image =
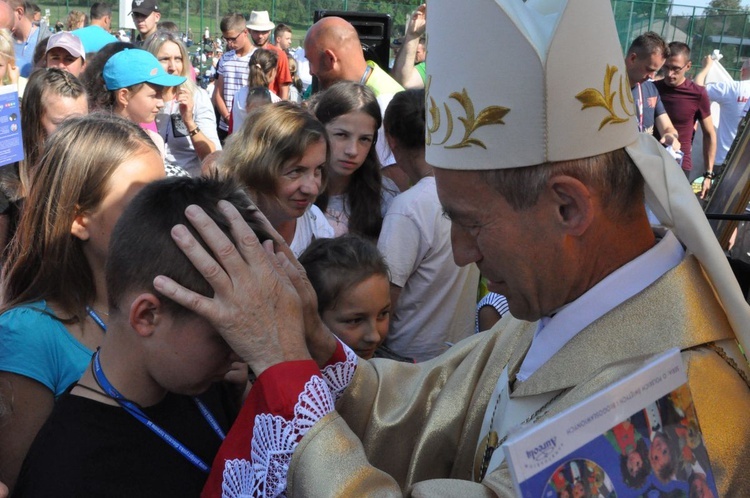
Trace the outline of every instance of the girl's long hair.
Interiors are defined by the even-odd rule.
[[[340,116],[354,112],[364,112],[373,118],[376,124],[373,134],[373,141],[363,164],[351,176],[346,194],[350,211],[348,215],[348,228],[350,232],[356,233],[372,238],[378,238],[383,220],[381,209],[383,188],[382,184],[381,165],[377,155],[376,147],[378,131],[382,121],[380,107],[372,90],[365,86],[354,82],[338,82],[325,91],[317,101],[314,108],[315,115],[325,125]],[[329,195],[325,189],[314,203],[324,212],[328,207]]]
[[[140,127],[121,118],[105,113],[96,113],[87,116],[66,120],[49,138],[25,204],[16,234],[11,243],[2,278],[4,303],[2,311],[26,303],[41,300],[54,301],[63,314],[61,321],[72,323],[84,317],[85,309],[95,298],[95,284],[92,270],[83,250],[84,242],[70,233],[75,216],[96,210],[108,192],[110,177],[121,164],[141,151],[150,149],[156,151],[156,147]]]

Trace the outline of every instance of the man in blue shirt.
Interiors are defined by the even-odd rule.
[[[92,5],[90,11],[90,25],[73,31],[73,34],[79,37],[83,43],[86,53],[97,52],[103,47],[108,44],[118,40],[110,33],[112,9],[107,3],[97,2]]]
[[[669,55],[668,45],[657,33],[647,32],[634,39],[627,52],[625,59],[625,65],[631,87],[640,132],[652,134],[655,126],[662,138],[661,142],[666,145],[671,145],[675,151],[680,149],[678,134],[666,112],[657,89],[651,80],[662,66]]]
[[[26,14],[25,3],[21,0],[10,0],[9,4],[13,10],[13,14],[15,18],[15,24],[12,32],[14,40],[14,48],[16,64],[20,71],[20,76],[25,77],[29,76],[33,67],[33,57],[36,46],[40,39],[40,29],[32,23],[31,19]]]

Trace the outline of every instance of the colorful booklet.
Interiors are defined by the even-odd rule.
[[[641,368],[604,390],[563,412],[512,437],[502,446],[515,483],[517,495],[526,498],[588,497],[604,498],[645,497],[718,497],[713,475],[688,386],[686,372],[678,349],[674,349],[648,360]]]
[[[21,132],[19,97],[16,85],[0,86],[0,166],[4,166],[21,160],[24,158],[22,137]]]

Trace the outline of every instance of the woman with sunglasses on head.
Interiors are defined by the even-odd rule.
[[[185,77],[185,81],[181,85],[163,88],[162,96],[164,104],[156,116],[156,127],[165,144],[165,162],[169,165],[178,166],[184,169],[193,176],[200,176],[202,160],[211,153],[222,148],[217,133],[215,113],[207,92],[199,87],[190,76],[192,67],[185,47],[177,34],[160,30],[146,42],[143,48],[154,55],[168,74]]]

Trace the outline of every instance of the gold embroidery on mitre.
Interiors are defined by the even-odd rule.
[[[434,145],[442,145],[447,149],[453,149],[469,147],[474,144],[486,149],[484,142],[471,136],[481,126],[505,124],[503,120],[504,116],[510,112],[509,108],[498,106],[489,106],[483,109],[475,117],[475,111],[473,103],[465,88],[460,92],[454,92],[449,95],[449,99],[454,99],[462,106],[465,116],[457,118],[464,125],[464,135],[458,142],[450,145],[444,145],[451,138],[454,128],[453,115],[447,103],[442,103],[445,111],[445,125],[446,131],[443,139]],[[432,123],[427,127],[426,140],[426,145],[432,145],[433,140],[432,136],[442,128],[441,110],[433,97],[429,96],[429,92],[431,80],[431,75],[426,82],[426,97],[429,101],[428,112]]]
[[[612,91],[611,88],[612,80],[618,71],[617,67],[608,64],[606,68],[602,91],[592,88],[587,88],[575,96],[579,101],[583,103],[581,110],[593,107],[602,107],[610,114],[601,121],[599,128],[600,131],[606,124],[617,124],[627,122],[634,114],[625,102],[626,97],[629,103],[633,103],[632,97],[626,79],[620,74],[618,90]],[[619,93],[620,106],[626,117],[622,117],[616,112],[614,102],[615,96]],[[623,80],[625,80],[625,89],[623,92]]]

